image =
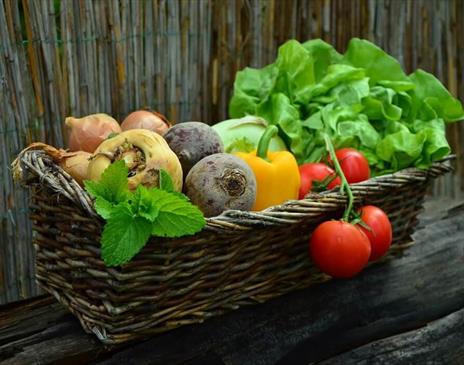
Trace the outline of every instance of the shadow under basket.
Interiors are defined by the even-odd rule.
[[[40,286],[68,308],[79,320],[85,330],[96,335],[104,343],[115,344],[166,331],[182,325],[202,322],[206,319],[246,305],[260,303],[289,292],[331,279],[315,268],[308,257],[308,240],[314,228],[323,221],[341,216],[347,199],[338,190],[309,195],[306,199],[287,202],[260,212],[226,211],[219,216],[207,219],[207,225],[199,234],[179,239],[153,238],[130,263],[116,268],[107,268],[100,257],[100,238],[103,222],[94,211],[91,197],[43,151],[28,150],[20,154],[16,174],[24,184],[32,189],[31,213],[36,253],[36,276]],[[411,236],[417,223],[417,215],[421,212],[426,191],[433,178],[452,170],[449,157],[426,170],[411,168],[351,185],[356,204],[372,204],[380,207],[389,215],[393,228],[393,245],[382,261],[390,259],[412,244]]]

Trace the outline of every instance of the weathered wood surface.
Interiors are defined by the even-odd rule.
[[[393,364],[402,363],[406,364],[412,362],[419,364],[464,364],[464,308],[441,319],[434,321],[420,329],[408,332],[370,343],[352,351],[347,352],[341,355],[331,358],[319,363],[319,365],[342,365],[351,363],[360,364]]]
[[[258,306],[243,308],[199,325],[183,327],[142,342],[118,348],[106,348],[90,335],[84,333],[76,320],[49,296],[0,307],[0,364],[79,364],[88,363],[101,364],[225,364],[230,365],[263,364],[308,364],[312,363],[335,364],[379,363],[394,364],[460,364],[464,363],[464,259],[464,203],[445,201],[430,202],[416,236],[417,243],[401,257],[387,263],[370,267],[355,279],[331,282],[287,295]]]
[[[27,194],[12,183],[9,167],[12,160],[27,143],[40,140],[60,147],[64,142],[63,121],[67,115],[81,116],[98,112],[110,113],[120,120],[130,111],[144,107],[157,109],[175,121],[200,120],[211,123],[225,119],[236,71],[246,66],[261,67],[275,60],[278,46],[291,37],[302,41],[321,37],[343,52],[350,37],[358,37],[371,40],[399,59],[407,72],[421,68],[433,73],[444,82],[453,94],[464,100],[464,0],[157,0],[135,1],[130,0],[92,1],[67,0],[1,0],[0,6],[0,304],[36,295],[38,291],[34,281],[34,268]],[[462,194],[464,183],[464,165],[462,161],[463,123],[449,126],[448,135],[459,162],[456,174],[441,178],[434,188],[434,195],[457,197]]]

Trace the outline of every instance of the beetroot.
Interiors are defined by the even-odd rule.
[[[250,210],[254,203],[256,198],[256,180],[253,172],[247,164],[239,158],[233,155],[222,153],[218,153],[206,157],[193,166],[186,178],[184,187],[186,195],[191,199],[192,203],[198,206],[206,217],[216,216],[228,209],[246,210]]]
[[[224,151],[222,140],[216,131],[205,123],[197,122],[186,122],[177,124],[170,128],[164,136],[170,147],[178,157],[182,166],[184,177],[185,177],[193,166],[204,157],[211,155],[215,153],[220,153]]]

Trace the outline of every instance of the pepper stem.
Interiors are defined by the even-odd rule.
[[[348,205],[344,213],[342,220],[347,221],[348,223],[353,207],[354,197],[350,187],[342,170],[338,160],[332,143],[329,136],[325,133],[323,134],[327,149],[329,153],[335,168],[337,174],[340,176],[341,180],[340,192],[346,191],[345,192],[348,198]]]
[[[267,127],[260,139],[258,145],[257,152],[257,156],[263,159],[267,159],[267,154],[270,142],[273,137],[277,134],[278,130],[278,128],[274,125],[272,125]]]

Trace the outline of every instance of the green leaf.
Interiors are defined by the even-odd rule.
[[[348,121],[357,119],[358,115],[357,111],[352,109],[351,107],[341,106],[337,106],[334,102],[324,107],[321,111],[322,118],[326,131],[330,133],[332,132],[336,132],[338,128],[337,125],[340,121],[348,120]]]
[[[111,203],[116,204],[126,200],[129,194],[127,175],[128,175],[128,169],[125,164],[124,160],[119,160],[108,166],[103,172],[99,181],[85,180],[85,189],[96,198],[99,197]]]
[[[189,201],[185,195],[177,192],[169,192],[173,187],[172,180],[166,171],[160,169],[160,186],[167,190],[155,189],[148,189],[142,185],[138,185],[136,191],[132,193],[128,189],[128,170],[123,161],[119,161],[106,168],[99,182],[91,181],[86,181],[86,187],[90,194],[96,197],[95,206],[96,211],[106,220],[101,237],[102,257],[107,266],[117,266],[127,262],[138,253],[147,242],[152,233],[163,237],[176,237],[197,233],[206,223],[201,211]]]
[[[318,130],[323,129],[324,125],[322,118],[322,114],[320,110],[318,112],[311,114],[310,117],[303,121],[302,122],[302,126],[306,127],[306,128]]]
[[[315,83],[314,68],[314,60],[310,53],[296,40],[290,40],[279,47],[278,54],[276,61],[276,65],[279,71],[276,86],[273,91],[277,93],[281,92],[285,94],[295,103],[299,103],[303,104],[309,101],[309,92],[311,85]]]
[[[370,84],[374,86],[377,82],[386,80],[393,81],[402,81],[406,83],[411,82],[401,68],[400,64],[396,59],[389,55],[380,48],[367,40],[362,40],[354,37],[349,43],[347,50],[343,58],[343,62],[365,70],[366,76],[368,76],[370,80]]]
[[[353,80],[343,83],[332,89],[330,93],[335,96],[336,105],[349,106],[352,111],[360,112],[363,109],[362,100],[369,95],[369,78],[363,78],[358,80]]]
[[[248,115],[258,115],[257,110],[258,106],[262,101],[267,99],[275,85],[278,74],[278,70],[274,63],[261,69],[246,68],[236,74],[236,78],[234,84],[234,93],[229,106],[229,113],[232,118],[238,118]]]
[[[200,231],[205,226],[206,222],[200,210],[194,205],[174,194],[156,189],[150,191],[151,197],[159,209],[159,214],[152,227],[152,234],[156,236],[167,237],[177,237],[194,234]]]
[[[314,73],[316,82],[319,82],[324,76],[327,72],[327,68],[332,64],[337,63],[341,63],[342,55],[337,52],[331,45],[319,39],[313,39],[301,44],[309,53],[314,61]]]
[[[172,179],[170,175],[166,170],[160,168],[159,173],[159,188],[166,191],[171,192],[175,190],[174,187]]]
[[[105,219],[108,219],[111,215],[113,211],[113,204],[101,197],[97,197],[95,201],[95,209],[98,214]]]
[[[401,92],[412,90],[415,88],[415,84],[413,82],[409,81],[402,81],[382,80],[377,80],[377,85],[383,86],[383,87],[391,89],[398,93]]]
[[[421,134],[414,134],[408,131],[404,130],[399,132],[388,135],[378,143],[376,150],[376,154],[385,161],[389,162],[395,171],[413,165],[415,161],[420,158],[425,140],[425,136]]]
[[[364,101],[364,106],[363,113],[367,115],[369,119],[375,119],[380,120],[384,119],[391,120],[400,120],[402,113],[402,109],[399,107],[393,104],[393,97],[395,96],[395,92],[391,89],[386,88],[378,86],[372,88],[368,97]]]
[[[405,92],[399,92],[393,96],[393,99],[392,103],[401,109],[401,118],[403,118],[405,122],[409,122],[414,120],[415,119],[415,115],[413,112],[412,103],[412,99],[411,95]]]
[[[268,101],[260,106],[259,114],[266,119],[271,121],[279,126],[282,138],[290,148],[297,159],[301,158],[304,153],[304,149],[303,136],[304,132],[301,124],[299,121],[299,112],[296,106],[292,104],[289,98],[284,93],[278,93],[272,95]]]
[[[343,83],[359,80],[365,78],[365,73],[363,69],[353,67],[349,65],[339,64],[330,65],[327,70],[327,74],[316,84],[311,86],[309,89],[311,99],[317,96],[324,95],[331,89]],[[368,83],[367,85],[367,91],[368,89]]]
[[[114,208],[114,210],[104,227],[101,240],[102,250],[102,257],[106,266],[117,266],[125,263],[132,259],[144,246],[150,237],[152,224],[149,220],[134,215],[131,211],[130,207],[126,204],[122,203]]]
[[[138,185],[136,191],[132,196],[129,201],[130,207],[133,214],[144,218],[150,221],[150,222],[154,222],[158,216],[159,212],[159,208],[156,203],[151,197],[151,193],[146,187],[142,185]]]
[[[451,150],[446,137],[445,122],[441,119],[433,119],[435,120],[426,121],[416,120],[414,124],[414,129],[417,130],[420,135],[425,138],[423,152],[419,160],[415,162],[416,167],[423,168],[427,168],[432,163],[443,158],[449,154]]]
[[[431,74],[419,69],[409,76],[411,80],[415,85],[414,94],[428,107],[434,110],[437,117],[442,119],[447,122],[462,120],[464,119],[464,110],[460,101],[453,97],[438,79]]]
[[[335,139],[337,147],[352,147],[361,148],[362,146],[371,149],[375,149],[380,139],[378,132],[375,129],[368,121],[367,116],[360,114],[355,120],[349,121],[343,121],[338,124],[336,137]]]

